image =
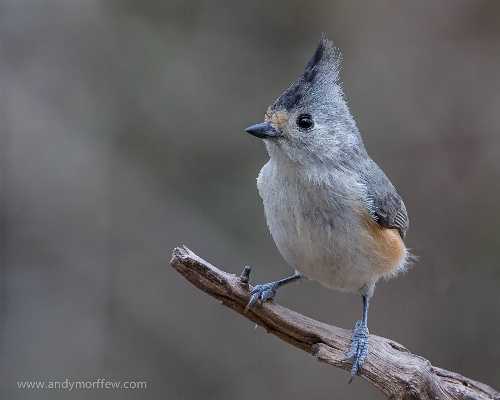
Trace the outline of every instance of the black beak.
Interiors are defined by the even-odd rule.
[[[245,130],[246,132],[251,134],[259,138],[264,139],[275,138],[281,136],[279,132],[278,132],[272,127],[270,123],[266,122],[256,124],[249,127]]]

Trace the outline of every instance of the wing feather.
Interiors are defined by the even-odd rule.
[[[370,168],[372,173],[368,174],[372,179],[363,179],[366,190],[366,206],[372,217],[381,227],[389,229],[398,229],[400,235],[404,240],[409,227],[409,220],[407,211],[404,203],[394,187],[384,173],[373,163]]]

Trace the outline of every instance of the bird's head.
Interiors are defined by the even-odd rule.
[[[302,74],[275,102],[268,110],[263,123],[254,125],[246,129],[248,133],[265,140],[266,147],[271,157],[285,157],[293,161],[305,164],[332,161],[342,162],[342,159],[355,153],[364,152],[362,141],[357,128],[348,108],[338,79],[341,60],[341,54],[323,34],[314,54]]]

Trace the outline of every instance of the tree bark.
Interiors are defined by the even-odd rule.
[[[185,247],[174,249],[171,264],[177,271],[193,284],[228,307],[252,321],[286,342],[313,355],[317,360],[348,371],[351,369],[352,361],[342,361],[350,349],[352,331],[347,330],[325,324],[302,315],[271,301],[262,304],[258,301],[245,313],[245,308],[249,300],[251,287],[248,283],[250,268],[246,267],[241,277],[221,271],[202,259]],[[391,340],[371,334],[369,338],[369,352],[361,371],[357,374],[377,387],[390,399],[491,399],[500,400],[500,393],[489,386],[454,373],[432,366],[430,362],[423,357],[413,354],[403,346]]]

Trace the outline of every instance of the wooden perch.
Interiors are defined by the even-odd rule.
[[[318,360],[345,370],[350,370],[352,361],[342,361],[348,352],[350,345],[352,332],[322,323],[302,315],[271,301],[261,304],[257,302],[245,314],[245,308],[249,300],[251,287],[248,283],[250,268],[246,267],[241,277],[221,271],[199,257],[185,247],[174,249],[171,264],[180,274],[197,287],[216,299],[221,300],[222,304],[232,309],[286,342],[311,354]],[[391,340],[371,334],[369,340],[370,346],[368,355],[359,375],[377,387],[390,399],[493,399],[500,400],[500,393],[489,386],[454,373],[432,366],[429,361],[420,356],[413,354],[403,346]]]

